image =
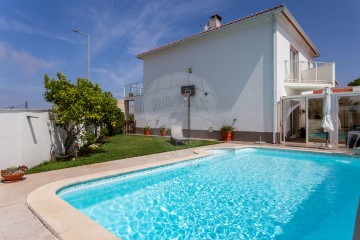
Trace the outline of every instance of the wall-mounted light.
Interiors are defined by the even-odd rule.
[[[234,128],[234,125],[237,120],[238,119],[234,118],[232,123],[231,126],[232,127]]]
[[[188,73],[190,73],[191,74],[193,70],[192,69],[190,66],[188,69]]]

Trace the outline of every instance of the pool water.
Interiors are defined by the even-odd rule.
[[[63,199],[117,236],[123,239],[317,239],[352,239],[357,207],[360,191],[360,162],[358,158],[339,155],[319,154],[285,150],[277,150],[257,148],[247,148],[238,150],[212,150],[213,155],[169,166],[88,182],[83,184],[70,186],[59,191],[58,195]]]

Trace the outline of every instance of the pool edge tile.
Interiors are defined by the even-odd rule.
[[[64,201],[56,194],[58,190],[72,184],[81,183],[90,180],[98,179],[106,177],[119,175],[135,171],[139,171],[154,167],[159,167],[210,155],[211,154],[204,152],[196,153],[194,149],[195,155],[194,155],[166,160],[153,163],[144,164],[130,167],[102,172],[93,174],[80,176],[66,179],[47,184],[36,189],[28,195],[26,204],[29,208],[57,238],[65,240],[76,239],[99,239],[99,235],[103,239],[120,239],[104,228],[79,211],[74,208]],[[51,204],[51,207],[47,206],[41,207],[46,204]],[[75,219],[71,216],[76,216]],[[54,206],[58,204],[59,206]]]

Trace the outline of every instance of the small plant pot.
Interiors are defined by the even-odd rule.
[[[161,136],[167,136],[167,131],[165,130],[160,132]]]
[[[9,175],[1,175],[1,177],[2,177],[4,181],[9,181],[9,182],[13,181],[17,181],[21,179],[22,179],[25,174],[24,172],[21,173]]]
[[[222,131],[221,134],[221,140],[223,141],[227,141],[227,142],[232,140],[232,131]]]
[[[150,129],[146,129],[146,131],[144,128],[144,134],[145,136],[149,136],[151,132],[151,130]]]

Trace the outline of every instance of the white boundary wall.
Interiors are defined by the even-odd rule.
[[[0,110],[0,169],[4,169],[10,166],[14,166],[25,165],[29,167],[35,166],[51,158],[51,152],[54,152],[58,153],[62,151],[62,140],[64,136],[63,132],[54,127],[54,123],[49,120],[49,110]]]

